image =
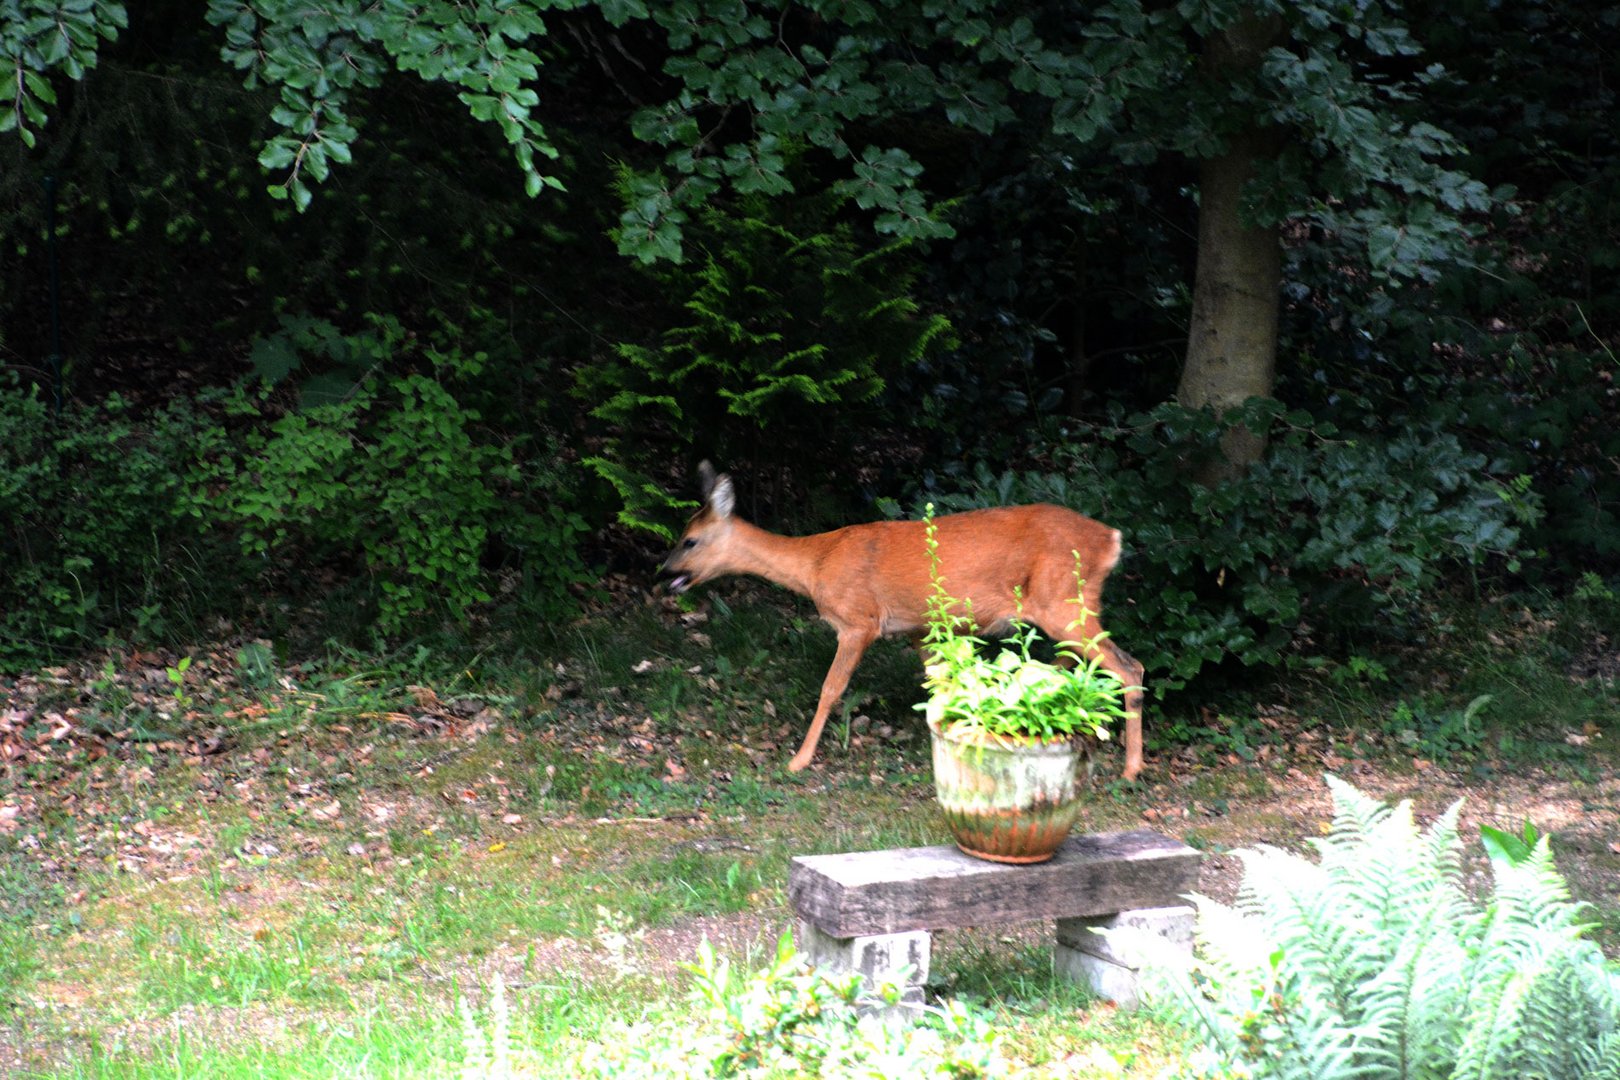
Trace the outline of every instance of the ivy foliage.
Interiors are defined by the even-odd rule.
[[[1415,825],[1409,801],[1392,808],[1329,776],[1335,810],[1331,834],[1309,841],[1320,857],[1318,863],[1269,846],[1241,853],[1245,873],[1235,907],[1198,897],[1200,960],[1191,967],[1164,954],[1150,969],[1149,994],[1192,1030],[1205,1049],[1186,1074],[1207,1077],[1392,1080],[1484,1080],[1488,1077],[1540,1077],[1549,1080],[1599,1080],[1620,1077],[1620,970],[1587,935],[1589,912],[1573,900],[1554,864],[1549,839],[1487,833],[1495,888],[1482,908],[1471,901],[1463,886],[1457,830],[1460,801],[1424,830]]]
[[[1539,519],[1539,501],[1521,476],[1496,476],[1487,458],[1468,450],[1451,434],[1418,426],[1395,437],[1355,437],[1257,398],[1224,420],[1169,404],[1111,426],[1078,430],[1053,456],[1053,470],[993,472],[981,462],[969,477],[937,481],[932,500],[948,509],[1044,502],[1069,506],[1125,532],[1127,556],[1120,573],[1111,578],[1105,622],[1154,675],[1148,682],[1162,691],[1181,687],[1210,666],[1233,660],[1249,665],[1271,665],[1383,630],[1424,633],[1431,619],[1428,599],[1453,568],[1477,568],[1491,559],[1514,560],[1521,554],[1521,529]],[[1193,464],[1216,453],[1225,423],[1242,423],[1270,435],[1268,458],[1246,474],[1212,489],[1193,480]]]

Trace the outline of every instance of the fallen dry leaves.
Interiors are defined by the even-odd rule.
[[[13,678],[0,678],[0,831],[52,878],[69,882],[68,895],[83,895],[71,882],[87,867],[171,879],[197,872],[205,859],[263,861],[290,852],[320,851],[331,833],[357,823],[375,840],[402,817],[433,818],[418,807],[406,812],[385,796],[355,783],[355,772],[372,764],[379,724],[422,742],[473,740],[494,730],[501,718],[476,698],[443,700],[431,687],[411,686],[391,697],[381,691],[334,701],[331,677],[296,665],[266,674],[243,662],[244,642],[229,642],[180,654],[157,650],[115,650]],[[169,818],[188,807],[235,806],[251,831],[228,851],[215,851],[218,830],[189,831]],[[492,812],[505,810],[499,782],[479,785]],[[333,786],[352,789],[340,799]]]

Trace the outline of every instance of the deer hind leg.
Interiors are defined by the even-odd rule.
[[[876,634],[860,630],[841,630],[838,635],[838,645],[834,660],[824,680],[817,709],[800,749],[789,762],[788,769],[794,772],[805,770],[813,758],[826,721],[847,687],[851,676],[867,648],[875,640]]]
[[[1125,687],[1124,704],[1126,714],[1123,736],[1125,762],[1122,777],[1133,781],[1143,768],[1142,733],[1143,680],[1144,668],[1137,660],[1105,636],[1098,617],[1101,603],[1102,580],[1086,580],[1081,596],[1084,605],[1076,603],[1072,565],[1060,575],[1050,574],[1033,588],[1023,616],[1056,642],[1074,642],[1087,659],[1095,658],[1100,666],[1118,678]]]
[[[1107,638],[1099,643],[1099,664],[1119,678],[1126,688],[1124,702],[1126,714],[1124,735],[1125,763],[1122,775],[1125,780],[1134,780],[1143,769],[1142,729],[1143,685],[1144,668],[1142,664]]]

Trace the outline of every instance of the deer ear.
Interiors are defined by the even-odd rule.
[[[731,516],[734,508],[735,498],[733,485],[729,475],[721,474],[714,479],[711,492],[706,496],[706,503],[716,516],[723,519]]]
[[[698,466],[698,472],[700,492],[707,501],[716,484],[716,474],[710,462],[704,459]]]

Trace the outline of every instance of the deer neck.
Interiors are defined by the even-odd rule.
[[[821,552],[820,536],[792,537],[772,533],[739,519],[733,519],[730,546],[734,572],[755,575],[804,596],[810,596],[815,564]]]

